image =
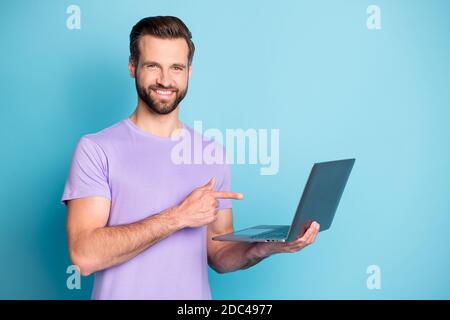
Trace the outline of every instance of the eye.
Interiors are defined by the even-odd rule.
[[[183,68],[176,66],[174,66],[173,69],[178,71],[182,71],[183,69]]]
[[[155,64],[148,64],[147,67],[148,68],[152,69],[157,67],[156,66]]]

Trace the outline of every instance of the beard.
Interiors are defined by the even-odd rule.
[[[144,101],[148,109],[158,114],[163,115],[169,114],[175,110],[186,95],[188,90],[188,81],[185,89],[181,91],[175,87],[165,87],[157,85],[152,85],[147,88],[139,85],[136,75],[135,77],[135,82],[136,88],[138,95],[142,101]],[[151,95],[151,90],[167,90],[174,91],[175,95],[173,102],[169,101],[162,101],[152,96]]]

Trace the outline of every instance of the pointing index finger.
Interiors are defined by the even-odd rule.
[[[235,199],[239,200],[243,199],[243,194],[238,192],[223,192],[217,191],[215,192],[211,192],[211,193],[215,198],[230,199]]]

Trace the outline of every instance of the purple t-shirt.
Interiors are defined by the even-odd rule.
[[[101,196],[111,200],[111,205],[107,226],[129,224],[146,218],[178,204],[196,188],[206,184],[214,175],[216,178],[215,191],[230,191],[230,175],[229,166],[223,161],[211,164],[201,163],[186,163],[179,164],[173,161],[172,149],[181,142],[153,135],[137,127],[128,117],[127,118],[97,133],[84,135],[78,142],[73,155],[68,176],[61,201],[66,205],[66,200],[94,196]],[[183,228],[150,247],[135,257],[121,264],[95,273],[95,278],[92,299],[211,299],[208,277],[207,248],[207,226],[195,228]],[[190,133],[192,156],[200,140],[203,149],[214,142],[222,151],[225,160],[225,152],[221,144],[208,139],[185,124],[182,127]],[[231,208],[231,199],[219,199],[219,209]]]

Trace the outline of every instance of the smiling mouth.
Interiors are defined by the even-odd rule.
[[[162,90],[156,89],[158,90],[151,89],[152,91],[156,93],[157,96],[165,98],[171,97],[175,92],[176,91],[168,90]]]

